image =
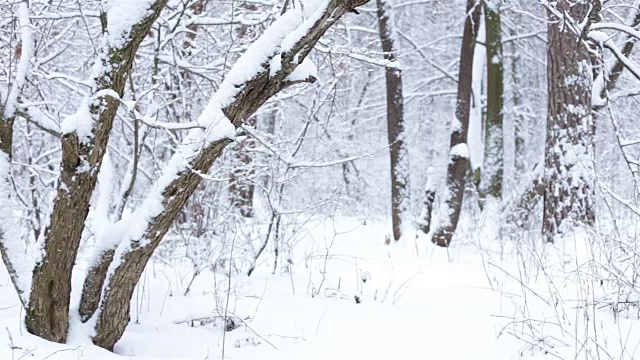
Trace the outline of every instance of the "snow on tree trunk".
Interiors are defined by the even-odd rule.
[[[386,0],[377,0],[377,12],[380,37],[385,60],[389,62],[385,68],[386,86],[387,120],[387,128],[390,157],[391,187],[391,203],[393,234],[395,242],[399,241],[402,236],[403,226],[407,226],[410,220],[408,216],[411,208],[410,199],[409,176],[409,156],[406,144],[404,117],[404,108],[402,86],[402,71],[397,61],[396,48],[394,43],[393,26],[389,7]]]
[[[492,196],[497,199],[502,199],[502,191],[504,167],[503,132],[503,106],[504,102],[503,63],[500,10],[500,2],[495,0],[485,0],[484,13],[486,32],[487,80],[487,94],[485,136],[485,153],[482,176],[481,189],[481,194]]]
[[[69,307],[72,272],[88,212],[91,198],[97,183],[97,177],[107,145],[114,120],[137,49],[165,5],[167,0],[131,2],[122,0],[105,3],[102,15],[106,21],[106,32],[104,42],[93,69],[93,87],[90,95],[85,98],[75,114],[67,118],[63,123],[61,172],[58,182],[58,186],[49,221],[43,232],[43,253],[34,270],[30,297],[26,312],[26,329],[33,334],[54,342],[64,342],[67,337]]]
[[[101,239],[98,245],[94,250],[94,259],[90,263],[89,269],[84,281],[81,295],[81,299],[79,307],[79,313],[82,321],[86,321],[94,314],[98,307],[103,284],[104,284],[108,270],[109,265],[113,260],[118,241],[108,241],[108,239]],[[120,192],[122,196],[117,207],[116,214],[117,220],[121,220],[125,205],[132,192],[136,179],[138,166],[138,162],[140,155],[137,149],[137,145],[141,140],[138,130],[138,122],[135,122],[134,136],[138,136],[138,142],[135,142],[134,159],[131,163],[127,173],[130,174],[130,180],[126,186],[128,187]],[[196,24],[190,24],[185,27],[190,31],[185,36],[181,50],[183,57],[192,52],[198,31],[201,27]],[[189,8],[195,16],[201,15],[205,8],[205,1],[199,0],[190,5]],[[183,79],[187,79],[191,80],[191,74],[186,71],[180,71],[179,76]],[[192,106],[184,109],[184,118],[191,119]],[[187,81],[184,86],[191,86],[193,82]]]
[[[545,242],[551,242],[569,231],[577,224],[593,226],[595,222],[594,187],[593,181],[594,143],[593,135],[594,127],[591,106],[591,94],[593,82],[591,54],[584,41],[574,32],[561,24],[552,16],[548,29],[547,65],[548,85],[548,112],[546,145],[545,150],[543,234]],[[573,3],[567,0],[561,0],[556,3],[557,10],[575,19],[584,19],[589,9],[588,3]]]
[[[110,351],[122,335],[129,321],[131,296],[148,261],[188,199],[202,180],[201,173],[206,173],[235,134],[235,129],[250,117],[270,98],[286,87],[302,82],[313,82],[316,78],[310,75],[304,79],[299,71],[290,77],[307,56],[320,37],[345,14],[364,4],[367,0],[329,0],[307,17],[297,8],[289,10],[271,25],[245,52],[235,64],[198,119],[198,124],[208,124],[205,129],[193,129],[182,144],[182,150],[176,152],[139,209],[118,224],[127,229],[119,240],[119,246],[111,263],[104,283],[99,307],[95,315],[96,323],[94,343]]]
[[[483,141],[483,137],[485,136],[483,127],[485,122],[485,87],[486,49],[485,23],[481,20],[478,26],[474,56],[472,76],[472,92],[470,105],[471,107],[470,111],[469,126],[467,137],[467,143],[469,147],[469,158],[471,171],[469,181],[471,181],[478,191],[480,188],[480,184],[483,168],[485,147]],[[482,208],[482,201],[480,205]]]
[[[458,92],[456,106],[455,117],[453,121],[450,142],[450,159],[448,167],[446,185],[443,202],[441,209],[441,222],[432,239],[437,246],[448,247],[457,228],[460,215],[467,178],[469,174],[469,152],[467,141],[471,104],[473,68],[476,37],[478,32],[481,12],[481,6],[477,0],[467,0],[467,15],[464,28],[460,57],[460,61],[458,77]]]

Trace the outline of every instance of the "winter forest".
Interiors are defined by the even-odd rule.
[[[0,359],[184,359],[640,359],[640,0],[0,0],[0,355]]]

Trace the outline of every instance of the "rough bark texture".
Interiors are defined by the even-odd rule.
[[[467,142],[471,104],[473,66],[475,49],[475,41],[477,36],[481,12],[481,5],[475,0],[467,0],[467,17],[465,23],[461,49],[460,61],[458,77],[458,89],[455,115],[457,122],[453,127],[450,140],[450,150],[460,149],[462,147],[468,149]],[[431,240],[438,246],[447,247],[450,243],[457,227],[463,200],[466,181],[470,167],[468,153],[466,157],[458,151],[451,151],[450,159],[447,172],[447,178],[445,198],[445,207],[448,213],[441,214],[443,223]]]
[[[391,201],[393,236],[396,242],[402,237],[402,223],[404,215],[410,209],[409,186],[409,160],[404,135],[404,110],[402,86],[402,70],[396,66],[387,66],[385,70],[386,86],[387,120],[387,129],[389,145],[391,182]],[[377,12],[380,38],[385,60],[392,62],[397,62],[396,51],[392,34],[393,31],[388,7],[385,0],[377,0]]]
[[[84,281],[79,309],[79,313],[83,322],[87,321],[95,312],[98,308],[101,296],[102,288],[105,281],[109,266],[113,260],[115,253],[115,248],[104,251],[100,256],[98,261],[89,270]]]
[[[5,153],[10,159],[12,153],[13,131],[13,124],[14,120],[13,118],[5,119],[2,113],[4,110],[4,108],[0,106],[0,152]]]
[[[132,294],[145,266],[182,207],[201,181],[202,177],[190,169],[181,173],[163,192],[163,212],[151,220],[143,236],[145,240],[144,244],[138,239],[131,243],[131,250],[122,255],[119,264],[113,270],[103,293],[96,328],[96,335],[93,340],[95,344],[106,349],[112,349],[123,333],[129,321],[130,301]],[[267,100],[285,87],[293,84],[285,79],[295,68],[297,63],[294,58],[300,62],[305,58],[324,32],[346,13],[367,2],[367,0],[332,0],[328,5],[328,9],[311,28],[303,38],[293,47],[292,51],[282,54],[281,70],[270,77],[268,63],[263,65],[264,70],[245,84],[238,84],[240,90],[233,103],[222,110],[237,128],[248,118]],[[190,162],[191,169],[206,172],[220,155],[225,146],[229,144],[230,140],[223,140],[211,144],[203,149]]]
[[[498,199],[502,199],[502,192],[504,168],[503,131],[504,77],[500,9],[499,1],[493,0],[485,0],[484,13],[486,32],[487,78],[487,91],[485,137],[485,152],[482,177],[481,191],[483,195],[489,195]]]
[[[553,242],[555,238],[569,231],[578,223],[593,227],[595,220],[593,173],[594,148],[593,137],[593,118],[591,110],[591,92],[593,80],[590,52],[584,42],[566,26],[562,26],[552,17],[548,30],[547,68],[548,84],[548,114],[546,148],[545,152],[543,234],[545,242]],[[559,0],[556,5],[559,11],[568,15],[573,19],[584,19],[589,8],[588,4],[584,3],[571,4],[569,0]]]
[[[90,106],[90,111],[95,123],[90,140],[80,139],[76,133],[65,134],[62,139],[62,156],[59,183],[49,224],[44,231],[44,256],[34,269],[31,293],[26,313],[26,327],[30,333],[55,342],[64,342],[67,336],[69,303],[71,288],[71,276],[89,207],[91,197],[96,185],[97,177],[107,146],[108,139],[119,104],[117,100],[108,95],[100,98]],[[109,48],[106,55],[102,60],[110,65],[96,80],[97,86],[94,92],[110,89],[122,96],[129,71],[132,65],[136,51],[167,1],[159,0],[153,4],[149,15],[131,30],[130,37],[120,49]],[[106,15],[102,14],[103,24],[107,22]]]

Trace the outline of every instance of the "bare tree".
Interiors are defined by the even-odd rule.
[[[390,10],[386,0],[376,0],[379,31],[384,57],[388,62],[385,67],[387,115],[387,129],[389,145],[391,182],[391,203],[393,236],[396,243],[402,236],[403,222],[408,222],[406,218],[410,209],[409,170],[409,156],[406,144],[404,117],[404,105],[402,87],[402,71],[397,61],[397,50],[394,41]]]

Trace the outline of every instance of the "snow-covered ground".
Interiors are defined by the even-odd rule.
[[[187,265],[169,264],[158,261],[149,266],[132,300],[132,321],[113,354],[91,345],[81,326],[73,326],[68,345],[49,343],[26,333],[21,322],[23,314],[4,267],[0,271],[0,359],[83,359],[98,360],[130,358],[145,359],[221,359],[224,346],[224,357],[230,359],[297,359],[519,359],[627,359],[640,358],[640,323],[637,312],[627,311],[614,318],[608,308],[584,307],[585,303],[593,304],[606,290],[599,290],[600,281],[586,275],[586,271],[575,271],[591,263],[590,243],[584,237],[545,247],[534,239],[512,243],[480,239],[483,232],[460,239],[449,249],[437,248],[421,238],[387,246],[384,242],[386,225],[376,222],[343,221],[338,224],[327,222],[314,224],[293,250],[289,270],[272,276],[273,261],[266,256],[252,277],[233,275],[230,282],[225,274],[205,272],[195,278],[189,295],[183,295],[192,275]],[[226,325],[236,329],[225,332],[225,315],[230,319]]]

